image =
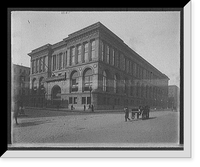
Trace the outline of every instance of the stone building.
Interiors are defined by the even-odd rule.
[[[164,74],[158,70],[130,48],[116,35],[101,23],[99,22],[68,35],[68,37],[53,45],[47,44],[34,50],[28,54],[31,58],[31,73],[30,78],[31,82],[30,87],[32,90],[32,99],[36,105],[45,100],[45,106],[59,104],[60,107],[69,107],[72,105],[77,109],[83,109],[84,104],[87,108],[88,104],[93,104],[95,109],[115,109],[124,107],[125,105],[130,106],[149,105],[152,107],[167,107],[168,93],[168,82],[169,78]]]
[[[12,67],[12,92],[11,90],[13,101],[15,101],[20,98],[22,98],[24,102],[25,103],[27,99],[25,97],[29,95],[30,79],[30,67],[28,67],[20,65],[13,64]]]

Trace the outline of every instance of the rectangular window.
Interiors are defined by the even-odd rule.
[[[69,97],[69,104],[73,104],[72,97]]]
[[[82,104],[86,104],[86,97],[82,97]]]
[[[101,43],[101,60],[104,61],[104,44],[102,40]]]
[[[91,97],[87,97],[87,104],[91,104]]]
[[[94,39],[91,43],[91,57],[93,61],[95,57],[95,41]]]
[[[88,62],[89,59],[88,54],[88,43],[85,43],[84,46],[84,57],[83,55],[84,62]]]
[[[39,72],[41,72],[41,58],[39,58]]]
[[[75,63],[75,47],[72,47],[71,50],[71,65],[74,65]]]
[[[106,51],[106,61],[109,65],[110,61],[110,49],[108,45],[107,44]]]
[[[36,74],[39,70],[38,71],[39,68],[39,59],[36,59]]]
[[[77,104],[77,97],[74,97],[74,104]]]
[[[67,51],[65,53],[65,67],[67,67],[68,58]]]
[[[77,50],[78,62],[79,63],[81,63],[81,45],[78,45]]]
[[[60,53],[59,56],[59,70],[62,69],[62,53]]]
[[[43,67],[42,71],[45,72],[45,60],[46,56],[44,56],[42,62],[43,60],[42,64],[43,62]]]
[[[53,55],[53,71],[56,70],[56,55]]]
[[[115,63],[115,51],[113,47],[112,52],[112,64],[114,67]]]
[[[56,57],[57,61],[56,59],[56,70],[59,69],[59,55],[57,53]]]
[[[138,64],[134,63],[134,75],[137,76],[137,65]]]

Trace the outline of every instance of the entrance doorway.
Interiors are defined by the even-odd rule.
[[[52,89],[52,101],[54,106],[58,108],[60,107],[61,99],[61,88],[57,85],[55,85]]]

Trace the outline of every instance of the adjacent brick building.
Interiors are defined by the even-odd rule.
[[[28,100],[29,99],[25,98],[29,96],[30,80],[30,67],[28,67],[20,65],[13,64],[12,67],[12,89],[11,93],[12,93],[13,102],[20,98],[24,101],[25,104],[27,104]]]
[[[180,91],[178,87],[175,85],[169,85],[168,90],[168,108],[175,109],[173,110],[178,110],[179,108]]]
[[[152,107],[167,107],[168,93],[168,82],[169,78],[164,74],[158,70],[129,47],[116,35],[102,24],[99,22],[82,29],[69,35],[61,41],[55,44],[47,44],[34,50],[28,54],[31,58],[31,62],[30,87],[32,91],[32,97],[33,105],[36,106],[42,102],[42,106],[54,106],[59,103],[60,107],[68,107],[72,105],[77,109],[83,109],[84,105],[88,106],[90,103],[93,104],[95,109],[112,109],[121,108],[126,105],[130,106],[149,105]]]

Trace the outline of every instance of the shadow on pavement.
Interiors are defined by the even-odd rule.
[[[45,123],[49,123],[52,121],[33,121],[29,122],[22,122],[15,126],[18,127],[26,127],[31,126],[40,125]]]
[[[146,119],[138,118],[140,119],[133,119],[129,121],[131,122],[144,120],[154,119],[158,117],[149,117],[148,119],[144,118]]]

